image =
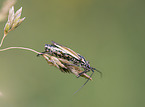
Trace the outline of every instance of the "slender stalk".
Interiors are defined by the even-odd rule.
[[[29,48],[21,47],[7,47],[9,48],[1,49],[0,50],[1,51],[5,51],[11,49],[19,49],[28,50],[38,54],[39,54],[41,53],[37,51]]]
[[[3,43],[5,36],[6,38],[6,33],[4,33],[4,35],[1,41],[0,46],[1,47]]]

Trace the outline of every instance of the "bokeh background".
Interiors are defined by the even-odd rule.
[[[74,95],[72,94],[87,80],[83,78],[76,78],[75,75],[62,73],[56,68],[48,65],[44,58],[40,57],[36,57],[35,53],[28,51],[15,49],[2,52],[0,52],[0,107],[138,107],[145,107],[145,9],[145,0],[18,0],[15,6],[15,10],[19,9],[22,5],[23,9],[22,17],[26,17],[25,21],[14,31],[10,32],[7,37],[6,36],[2,49],[11,46],[22,46],[32,48],[38,51],[44,51],[44,45],[47,43],[51,43],[51,40],[64,45],[70,48],[84,56],[90,61],[91,66],[96,68],[103,72],[103,76],[102,79],[96,71],[93,77],[93,81],[89,81],[79,92]],[[0,39],[3,35],[3,29],[6,21],[0,23]],[[0,7],[1,7],[4,0],[0,0]]]

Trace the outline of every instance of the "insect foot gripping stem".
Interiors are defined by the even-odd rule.
[[[37,54],[37,58],[38,57],[41,55],[45,54],[45,52],[40,52],[42,53]]]

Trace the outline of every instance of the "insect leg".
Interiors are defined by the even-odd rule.
[[[88,70],[84,70],[84,71],[78,74],[80,75],[76,78],[79,78],[82,74],[90,71],[91,70],[86,71]]]
[[[45,54],[45,52],[42,52],[38,54],[36,55],[39,56]]]
[[[81,88],[83,88],[90,79],[92,76],[94,72],[93,70],[92,74],[91,74],[89,79],[87,79],[87,81],[77,90],[74,94],[78,92]]]
[[[94,70],[95,70],[100,73],[100,77],[102,77],[102,75],[103,75],[101,71],[100,71],[95,68],[91,68],[92,72],[94,72]]]
[[[39,56],[44,54],[48,54],[50,52],[42,52],[36,55]]]

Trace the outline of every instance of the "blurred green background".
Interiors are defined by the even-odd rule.
[[[145,107],[145,33],[145,0],[19,0],[15,6],[15,10],[19,9],[22,5],[23,9],[22,17],[26,17],[25,21],[14,31],[10,32],[4,41],[3,48],[11,46],[22,46],[32,48],[38,51],[44,51],[44,45],[47,43],[51,43],[51,40],[64,45],[70,48],[84,56],[90,61],[91,66],[96,68],[103,72],[103,77],[102,79],[96,71],[93,77],[93,81],[89,81],[79,92],[74,95],[73,94],[86,80],[83,78],[77,78],[72,74],[61,73],[57,68],[49,66],[45,60],[41,57],[36,57],[35,53],[28,51],[15,49],[2,52],[0,52],[0,107]],[[3,35],[3,29],[6,22],[0,22],[0,39]],[[0,0],[0,7],[1,7],[4,0]]]

